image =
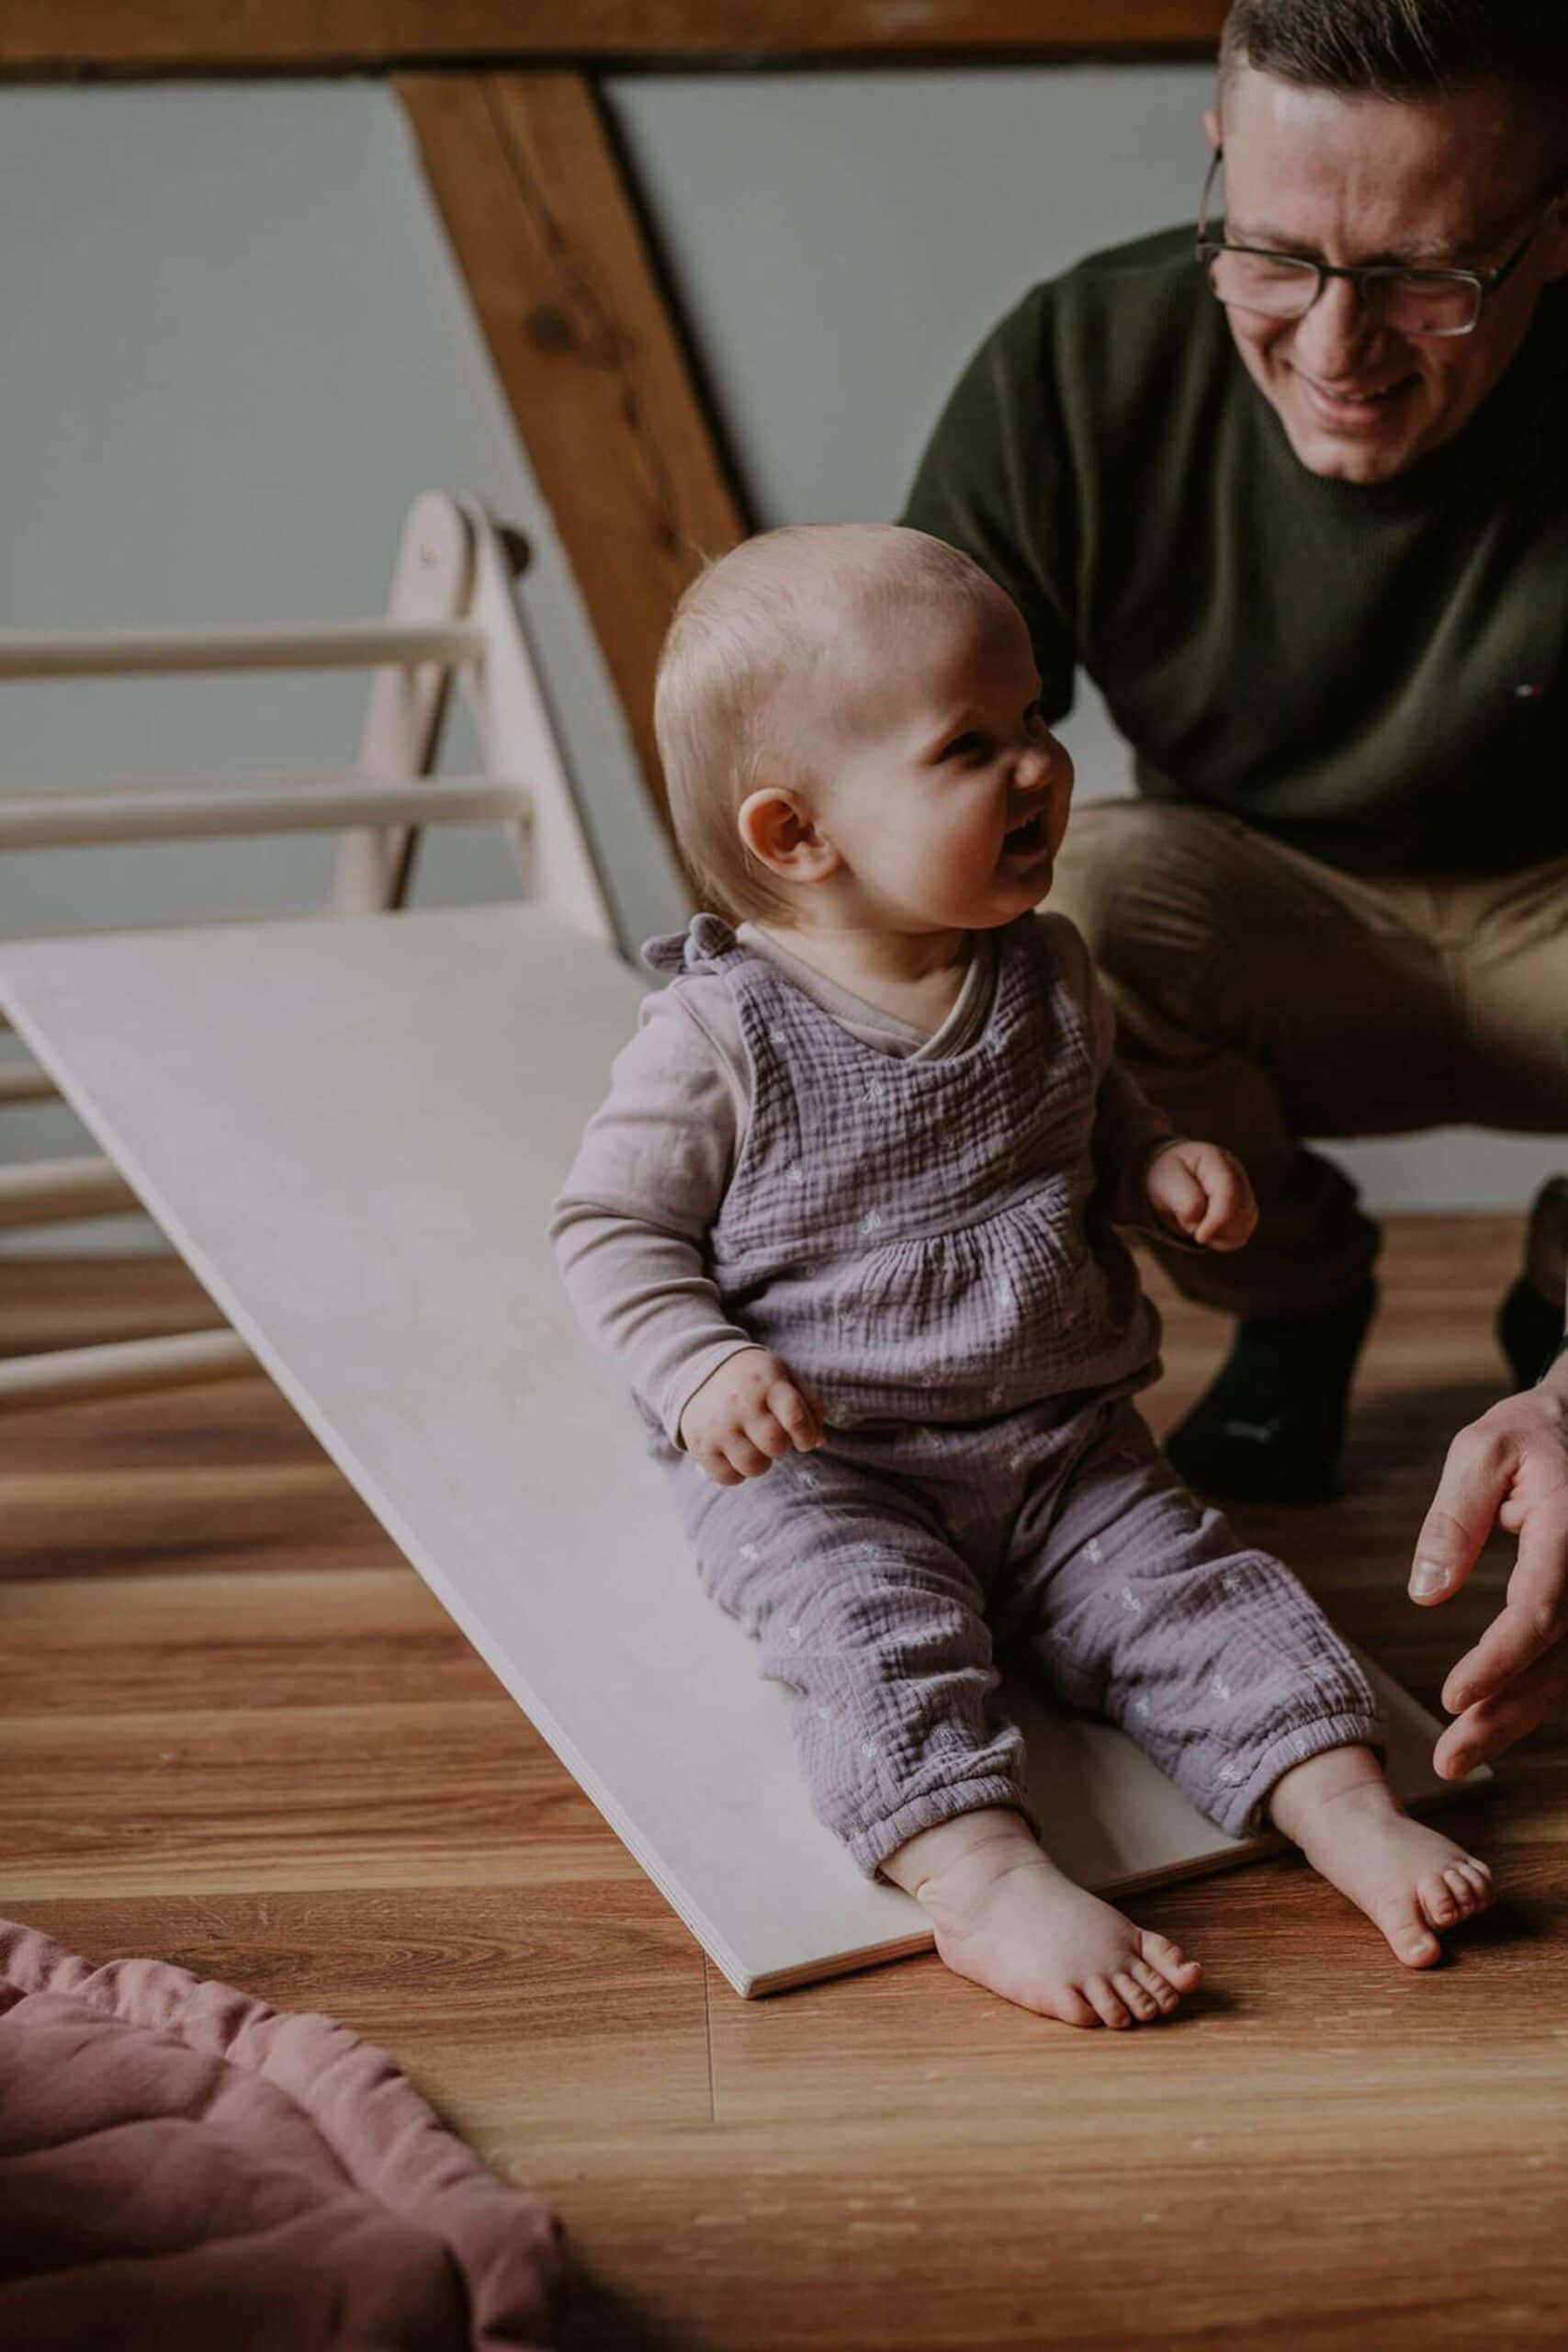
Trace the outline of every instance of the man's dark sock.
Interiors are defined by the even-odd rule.
[[[1558,1353],[1563,1336],[1563,1298],[1568,1278],[1568,1176],[1550,1179],[1539,1191],[1529,1212],[1522,1271],[1502,1303],[1497,1318],[1497,1338],[1518,1389],[1534,1385]]]
[[[1324,1308],[1290,1316],[1246,1318],[1239,1323],[1233,1349],[1210,1388],[1166,1442],[1168,1459],[1187,1483],[1222,1498],[1292,1504],[1321,1499],[1332,1493],[1351,1377],[1377,1300],[1376,1285],[1370,1278],[1353,1295]]]
[[[1497,1339],[1512,1372],[1517,1390],[1533,1386],[1552,1361],[1563,1339],[1564,1312],[1561,1299],[1554,1303],[1545,1297],[1526,1276],[1519,1276],[1503,1301],[1497,1316]]]

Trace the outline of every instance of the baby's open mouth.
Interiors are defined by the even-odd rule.
[[[1004,852],[1009,854],[1032,854],[1046,846],[1043,816],[1037,814],[1008,830],[1004,837]]]

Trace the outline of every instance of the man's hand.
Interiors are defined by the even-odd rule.
[[[788,1366],[775,1355],[758,1347],[738,1351],[704,1381],[685,1406],[678,1426],[681,1441],[698,1465],[713,1482],[728,1487],[768,1473],[776,1460],[794,1450],[809,1451],[823,1442],[820,1406],[796,1382]]]
[[[1548,1718],[1568,1709],[1568,1358],[1561,1358],[1539,1386],[1503,1400],[1456,1436],[1418,1542],[1410,1584],[1411,1598],[1428,1607],[1449,1598],[1468,1577],[1495,1523],[1518,1539],[1505,1606],[1477,1643],[1453,1668],[1443,1688],[1442,1703],[1456,1717],[1437,1744],[1433,1765],[1442,1778],[1456,1779],[1498,1754]]]
[[[1202,1246],[1228,1251],[1242,1248],[1257,1227],[1258,1212],[1249,1180],[1240,1162],[1229,1151],[1212,1144],[1181,1139],[1163,1147],[1150,1161],[1145,1179],[1148,1202],[1162,1225],[1180,1238]]]

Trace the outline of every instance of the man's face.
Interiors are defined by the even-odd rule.
[[[1477,85],[1432,100],[1393,102],[1302,87],[1243,65],[1229,76],[1209,136],[1224,139],[1227,239],[1342,266],[1380,261],[1488,270],[1507,257],[1542,212],[1550,160],[1526,110],[1501,86]],[[1371,318],[1353,283],[1330,278],[1304,318],[1284,321],[1235,309],[1226,312],[1241,358],[1281,421],[1298,458],[1312,473],[1362,484],[1389,480],[1460,431],[1515,359],[1545,283],[1568,272],[1568,228],[1555,210],[1503,286],[1485,301],[1474,332],[1457,338],[1411,337]]]

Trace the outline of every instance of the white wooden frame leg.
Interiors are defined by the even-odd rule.
[[[447,695],[455,673],[471,713],[486,777],[513,782],[525,796],[527,812],[509,829],[525,892],[558,907],[573,927],[614,948],[618,944],[605,877],[588,832],[513,585],[528,565],[531,551],[519,534],[500,531],[479,500],[431,492],[412,508],[394,571],[388,619],[404,625],[465,618],[477,628],[484,649],[480,659],[452,671],[432,666],[380,672],[373,686],[360,747],[359,768],[380,776],[427,777],[434,768]],[[406,902],[418,831],[383,828],[346,833],[334,869],[333,904],[338,913],[388,911]]]
[[[519,861],[526,894],[556,910],[573,929],[615,951],[618,944],[605,876],[581,812],[581,798],[568,768],[562,736],[549,707],[547,691],[514,593],[513,581],[526,566],[529,550],[515,535],[502,536],[478,501],[466,496],[457,502],[473,535],[475,567],[469,616],[483,634],[486,650],[482,664],[461,672],[461,682],[479,742],[485,774],[521,780],[527,788],[530,811],[525,845],[519,831]]]
[[[415,500],[406,520],[394,567],[387,611],[389,620],[419,624],[456,620],[465,616],[470,599],[474,562],[473,528],[449,496],[428,492]],[[357,757],[361,772],[381,777],[425,777],[434,768],[453,676],[449,666],[433,663],[378,671],[369,696]],[[394,910],[405,903],[417,842],[416,830],[360,829],[344,835],[335,861],[331,904],[337,914],[360,914]]]

